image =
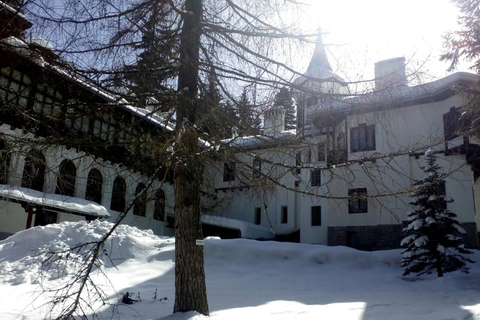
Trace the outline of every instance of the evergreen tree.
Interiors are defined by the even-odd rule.
[[[239,118],[238,127],[241,135],[255,135],[260,133],[261,122],[258,113],[255,109],[254,105],[250,102],[246,88],[244,88],[240,97],[237,103],[238,116]]]
[[[237,114],[233,103],[229,100],[227,100],[222,106],[222,114],[224,121],[226,138],[228,138],[232,137],[232,128],[234,127],[238,127],[239,122],[239,118]]]
[[[285,107],[285,130],[296,129],[296,112],[294,102],[291,91],[287,87],[283,87],[276,95],[274,101],[274,107],[281,106]]]
[[[141,42],[135,47],[142,52],[138,56],[136,63],[123,66],[125,70],[115,76],[122,77],[114,82],[126,81],[126,85],[134,94],[136,98],[134,102],[138,106],[145,107],[149,105],[153,108],[158,109],[165,97],[165,88],[167,80],[172,79],[177,75],[177,69],[171,66],[175,58],[174,49],[178,41],[175,37],[174,32],[168,28],[171,9],[169,5],[163,1],[153,1],[140,4],[137,10],[137,15],[142,15],[138,19],[141,26]]]
[[[465,262],[474,262],[462,255],[472,253],[463,247],[461,235],[466,232],[456,219],[456,215],[447,209],[447,204],[454,201],[445,195],[444,175],[439,173],[439,167],[436,163],[436,159],[431,150],[425,152],[427,165],[422,167],[427,177],[414,181],[414,189],[410,204],[416,206],[416,210],[408,213],[408,219],[404,223],[404,232],[409,234],[402,240],[401,245],[407,247],[403,253],[402,266],[406,268],[403,275],[413,273],[420,274],[431,274],[435,269],[439,278],[445,273],[459,270],[463,272],[469,272]]]

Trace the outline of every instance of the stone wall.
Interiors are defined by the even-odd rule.
[[[378,225],[376,226],[359,226],[337,227],[328,227],[328,245],[333,246],[338,245],[347,246],[361,250],[369,251],[393,249],[400,248],[400,242],[406,236],[402,233],[402,229],[401,225]],[[464,223],[462,225],[467,232],[464,236],[464,242],[467,247],[472,248],[478,248],[479,244],[476,223]]]

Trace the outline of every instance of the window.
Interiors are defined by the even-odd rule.
[[[468,121],[466,117],[462,117],[459,108],[452,107],[449,112],[443,115],[443,119],[444,131],[445,141],[449,141],[455,138],[460,137],[458,136],[468,128]]]
[[[318,145],[317,150],[317,160],[318,162],[322,162],[325,161],[326,154],[325,150],[326,148],[326,144],[324,143],[322,143]]]
[[[125,181],[122,177],[118,176],[117,176],[113,182],[112,195],[110,210],[120,211],[121,212],[125,210],[126,184]]]
[[[8,182],[8,173],[10,161],[10,152],[11,152],[6,142],[2,139],[0,139],[0,184],[7,184]]]
[[[311,171],[311,176],[310,180],[311,182],[311,186],[321,186],[321,170],[319,169],[314,169],[312,170]]]
[[[57,184],[55,193],[58,194],[68,196],[74,196],[75,190],[76,172],[76,168],[72,161],[68,160],[65,160],[61,162],[59,169],[59,174],[57,180]]]
[[[135,199],[134,203],[133,214],[136,215],[145,217],[146,215],[146,208],[147,196],[146,187],[143,183],[139,183],[136,189],[135,194]]]
[[[39,191],[43,191],[45,170],[45,158],[41,152],[35,150],[31,150],[25,159],[25,162],[21,186],[27,188]]]
[[[225,163],[224,164],[224,168],[223,181],[225,182],[234,181],[235,179],[236,163],[234,162],[227,162]]]
[[[87,182],[85,199],[88,200],[93,201],[99,204],[101,204],[102,196],[102,192],[103,178],[99,170],[95,169],[90,170],[90,171],[88,175]]]
[[[296,169],[296,174],[300,174],[301,172],[301,168],[300,168],[302,164],[301,156],[301,152],[298,152],[296,155],[296,164],[295,164],[297,168]]]
[[[321,226],[321,206],[312,206],[311,209],[311,225],[314,226]]]
[[[253,174],[252,174],[254,178],[259,178],[261,177],[261,173],[262,163],[260,159],[256,158],[252,160],[254,161],[253,162],[252,166],[253,170]]]
[[[367,193],[367,189],[365,188],[358,188],[354,189],[349,189],[348,192],[348,196],[352,198],[348,200],[349,213],[367,213],[368,211],[368,201],[366,197]]]
[[[288,207],[286,206],[282,206],[281,209],[281,223],[283,224],[287,224],[288,222]]]
[[[375,150],[376,146],[375,145],[375,125],[371,125],[367,126],[366,124],[360,124],[358,127],[350,129],[350,146],[351,152]]]
[[[260,225],[261,223],[261,209],[262,208],[258,207],[256,208],[255,209],[255,215],[254,220],[255,218],[254,222],[256,225]]]
[[[307,156],[306,154],[307,158],[306,161],[307,163],[311,163],[312,161],[312,150],[310,149],[307,150]]]
[[[161,221],[165,221],[165,208],[166,200],[164,191],[161,189],[159,189],[156,194],[155,200],[154,211],[154,219],[157,220]]]

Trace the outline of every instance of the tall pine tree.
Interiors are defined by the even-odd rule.
[[[244,88],[240,97],[237,102],[238,118],[239,116],[238,128],[241,135],[255,135],[260,133],[260,129],[261,123],[258,113],[255,109],[255,107],[250,101],[248,97],[248,93],[246,88]]]
[[[404,232],[408,234],[400,244],[407,247],[403,253],[402,266],[406,268],[403,275],[414,273],[418,275],[432,273],[435,269],[439,278],[445,273],[459,270],[463,272],[469,272],[465,262],[474,262],[462,255],[472,253],[463,247],[461,235],[466,233],[456,218],[456,214],[447,209],[447,204],[454,201],[445,195],[445,184],[444,175],[438,172],[440,168],[436,163],[436,158],[430,150],[425,153],[427,165],[422,167],[427,177],[414,181],[414,189],[410,203],[418,209],[408,213],[408,219],[404,223]]]
[[[125,86],[129,88],[135,95],[135,101],[132,101],[138,106],[144,107],[149,106],[155,109],[161,108],[165,95],[168,80],[172,81],[179,71],[171,64],[177,59],[173,49],[177,46],[176,31],[170,29],[172,10],[168,3],[161,1],[152,1],[137,4],[135,17],[141,27],[139,28],[141,32],[141,41],[134,46],[141,51],[135,63],[123,66],[124,71],[114,76],[122,78],[115,81],[126,81]],[[121,36],[123,32],[119,32],[117,36]]]
[[[274,107],[281,106],[285,107],[285,130],[296,129],[296,112],[294,102],[291,91],[287,87],[283,87],[276,95],[274,101]]]

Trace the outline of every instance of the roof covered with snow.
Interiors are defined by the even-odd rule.
[[[274,239],[275,235],[271,229],[267,228],[244,221],[218,216],[206,215],[202,215],[202,221],[203,223],[222,227],[232,229],[238,229],[241,233],[241,238],[258,239]]]
[[[18,10],[9,5],[2,1],[0,1],[0,11],[4,11],[8,13],[9,15],[18,19],[22,20],[23,23],[29,27],[33,24]]]
[[[309,107],[307,111],[307,115],[337,112],[367,110],[371,108],[382,107],[387,108],[417,104],[427,103],[445,99],[455,93],[454,87],[462,83],[472,83],[479,80],[478,76],[474,74],[466,72],[457,72],[435,81],[415,86],[399,86],[343,99],[337,99],[329,103]]]
[[[0,41],[0,45],[13,51],[43,68],[46,68],[86,89],[109,102],[117,105],[135,115],[153,124],[154,125],[170,131],[174,131],[174,124],[165,117],[149,110],[133,106],[125,99],[110,92],[94,83],[89,79],[81,75],[73,70],[57,64],[53,64],[42,58],[39,54],[35,54],[30,48],[29,44],[22,40],[14,37],[10,37]],[[33,40],[33,44],[37,44],[42,41],[35,37]],[[46,42],[44,39],[42,43]]]
[[[9,201],[14,201],[28,204],[34,206],[40,206],[49,210],[75,214],[79,215],[106,218],[110,217],[108,210],[103,206],[94,202],[79,198],[71,197],[62,195],[45,193],[27,188],[5,185],[0,185],[0,198]]]
[[[296,129],[292,129],[276,133],[273,135],[265,135],[243,136],[237,137],[235,138],[225,139],[221,141],[223,144],[227,144],[231,147],[236,148],[241,148],[245,149],[262,147],[265,148],[282,145],[283,144],[291,141],[296,138]]]

